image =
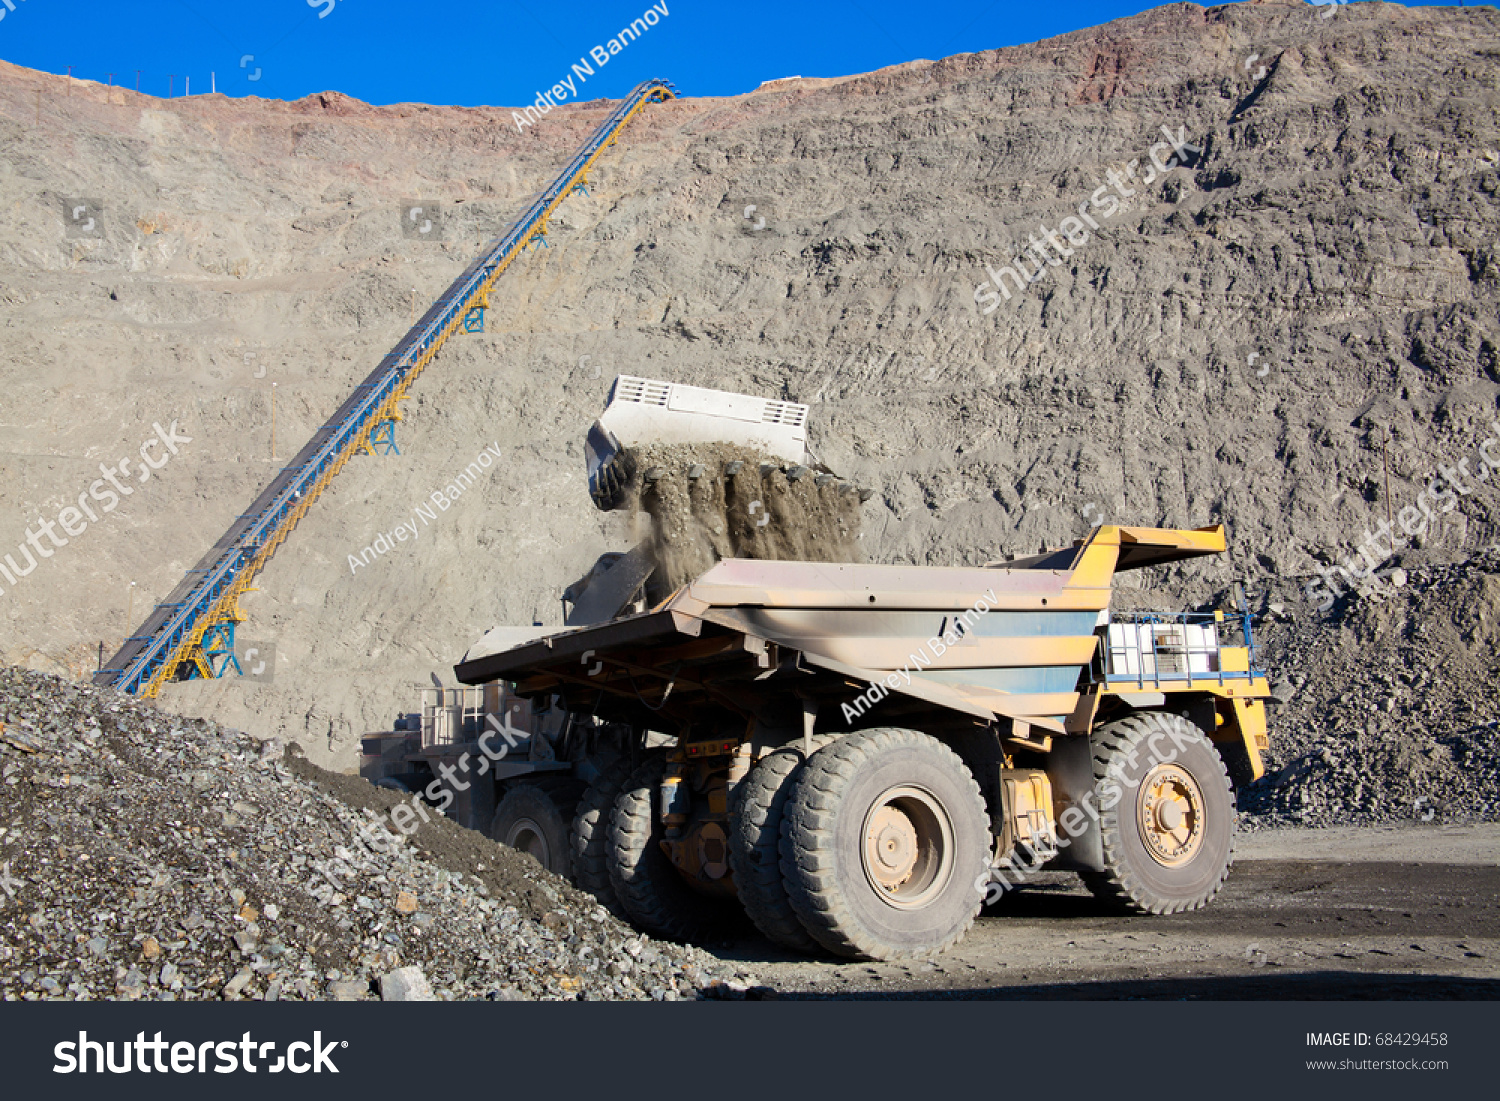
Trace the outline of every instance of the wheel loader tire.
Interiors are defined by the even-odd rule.
[[[1095,788],[1105,871],[1081,873],[1084,882],[1096,896],[1123,912],[1162,915],[1201,909],[1220,891],[1232,864],[1236,827],[1236,805],[1229,778],[1220,755],[1198,726],[1177,715],[1144,711],[1096,730],[1091,736]]]
[[[578,803],[570,834],[573,874],[576,885],[591,895],[615,915],[623,916],[608,873],[608,843],[609,821],[614,803],[632,770],[629,759],[620,759],[608,766],[590,783]]]
[[[530,855],[547,870],[565,878],[573,878],[568,818],[551,795],[540,787],[529,783],[511,784],[503,793],[487,833],[491,839]]]
[[[734,916],[726,904],[697,893],[679,873],[660,844],[666,832],[653,809],[666,764],[664,756],[653,754],[630,775],[615,802],[609,829],[609,876],[619,905],[634,926],[656,937],[682,942],[700,941],[722,932]]]
[[[981,909],[991,843],[988,816],[977,784],[957,754],[936,739],[911,729],[881,728],[850,734],[817,752],[794,779],[784,812],[780,852],[782,873],[791,904],[806,930],[825,948],[841,956],[881,960],[920,958],[949,948],[963,937]]]
[[[791,905],[780,867],[780,836],[785,804],[790,792],[792,779],[805,762],[803,742],[800,738],[762,757],[735,791],[730,807],[729,859],[739,899],[758,930],[776,945],[804,953],[816,953],[820,947],[806,930]],[[811,740],[814,753],[840,735],[817,735]]]

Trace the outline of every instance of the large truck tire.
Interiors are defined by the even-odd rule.
[[[504,790],[488,831],[491,839],[530,855],[547,870],[565,878],[572,878],[569,817],[550,793],[539,786],[529,783],[515,783]]]
[[[936,739],[911,729],[879,728],[850,734],[817,752],[795,778],[785,807],[780,848],[782,873],[791,904],[808,933],[823,947],[841,956],[879,960],[918,958],[940,952],[961,940],[980,911],[991,846],[989,820],[978,785],[957,754]]]
[[[654,936],[680,942],[702,941],[723,932],[733,912],[722,902],[697,893],[677,870],[661,846],[666,831],[655,812],[655,802],[666,764],[664,756],[653,754],[632,773],[619,794],[610,819],[608,861],[610,879],[617,901],[632,925]]]
[[[570,836],[573,874],[576,885],[591,895],[615,915],[623,916],[608,873],[608,842],[609,822],[613,806],[633,767],[629,759],[619,759],[608,766],[590,783],[577,805]]]
[[[757,929],[777,946],[809,954],[821,950],[819,945],[806,930],[792,907],[780,867],[780,837],[785,804],[791,790],[791,781],[805,762],[802,738],[762,756],[736,790],[730,804],[729,860],[739,899]],[[813,753],[841,735],[815,735],[810,742]]]
[[[1104,872],[1082,872],[1084,882],[1097,897],[1123,912],[1162,915],[1201,909],[1220,891],[1232,864],[1236,827],[1236,807],[1228,773],[1218,751],[1196,725],[1178,715],[1144,711],[1094,731],[1091,740]]]

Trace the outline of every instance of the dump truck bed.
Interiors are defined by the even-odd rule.
[[[1104,526],[1071,548],[986,567],[932,567],[723,560],[650,612],[547,636],[513,648],[487,636],[454,669],[461,683],[514,680],[521,695],[561,692],[571,709],[661,730],[664,716],[687,723],[725,710],[753,716],[792,697],[805,703],[835,705],[879,682],[890,696],[882,712],[892,717],[924,712],[923,722],[990,722],[1003,716],[1059,733],[1078,702],[1081,675],[1097,651],[1116,571],[1223,551],[1223,528],[1182,531]]]

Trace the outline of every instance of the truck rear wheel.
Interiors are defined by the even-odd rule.
[[[565,878],[572,878],[568,819],[548,792],[533,784],[519,783],[507,787],[498,804],[488,832],[491,839],[531,855],[547,870]]]
[[[806,761],[801,738],[762,757],[735,791],[730,809],[730,863],[739,899],[758,930],[777,946],[808,953],[817,952],[820,946],[806,931],[792,906],[781,871],[779,854],[781,827],[792,778]],[[818,735],[811,740],[814,752],[840,735]]]
[[[666,763],[662,755],[652,755],[632,773],[619,794],[610,819],[608,861],[610,880],[620,906],[633,925],[652,935],[681,942],[701,940],[723,930],[730,913],[726,904],[697,893],[677,870],[661,845],[666,830],[653,810]]]
[[[617,916],[621,913],[609,876],[608,865],[608,832],[613,805],[633,768],[628,759],[620,759],[607,766],[589,785],[578,804],[570,835],[570,844],[575,883]]]
[[[942,951],[963,938],[981,908],[991,842],[988,816],[977,783],[956,753],[932,737],[907,729],[883,728],[853,733],[817,752],[794,780],[783,817],[780,866],[791,904],[808,933],[825,948],[841,956],[885,960],[915,958]]]
[[[1108,725],[1092,733],[1095,784],[1105,871],[1083,873],[1083,881],[1096,896],[1129,913],[1164,915],[1202,908],[1220,891],[1232,863],[1236,825],[1235,802],[1226,768],[1217,750],[1197,726],[1178,715],[1145,711]]]

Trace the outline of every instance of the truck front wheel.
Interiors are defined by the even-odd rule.
[[[1202,908],[1219,892],[1231,867],[1236,826],[1234,797],[1223,759],[1198,727],[1178,715],[1144,711],[1095,730],[1091,742],[1104,870],[1082,873],[1085,884],[1098,897],[1129,913],[1164,915]]]
[[[780,863],[790,902],[806,930],[825,948],[842,956],[883,960],[916,958],[945,950],[964,936],[981,908],[991,840],[989,820],[978,785],[958,755],[936,739],[913,730],[882,728],[851,734],[815,753],[794,781],[783,817]]]

